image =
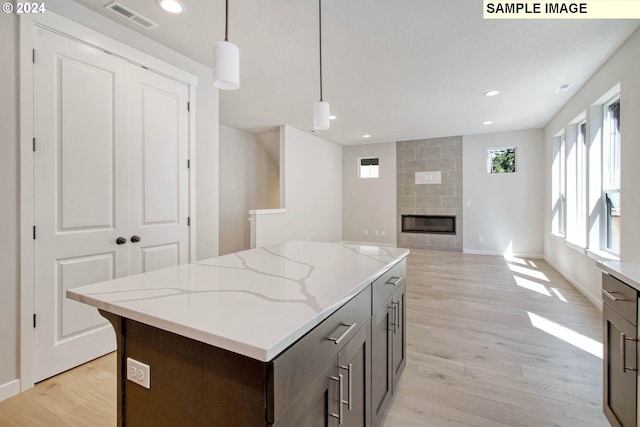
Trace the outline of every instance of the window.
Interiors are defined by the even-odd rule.
[[[587,238],[586,216],[587,216],[586,195],[586,183],[587,129],[585,120],[576,119],[573,123],[568,126],[564,144],[566,158],[565,163],[566,179],[565,183],[566,225],[566,237],[568,241],[582,248],[586,247]],[[584,112],[582,116],[587,116]]]
[[[553,226],[552,230],[555,235],[565,236],[565,210],[566,200],[565,193],[566,189],[565,184],[565,135],[562,134],[554,138],[553,145],[552,174],[552,221]]]
[[[515,146],[510,148],[505,148],[491,149],[487,150],[487,172],[492,174],[497,173],[511,173],[516,172],[516,150]]]
[[[379,158],[358,158],[359,166],[359,178],[379,178]]]
[[[620,99],[618,97],[604,105],[603,119],[602,164],[602,186],[603,190],[602,197],[604,208],[604,218],[602,232],[602,243],[604,249],[615,254],[620,254],[620,231],[621,221],[620,198],[620,144],[621,140],[620,127]]]

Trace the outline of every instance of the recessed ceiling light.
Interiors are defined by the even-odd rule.
[[[558,86],[554,92],[554,94],[558,94],[566,92],[571,86],[572,84],[570,83],[566,83],[568,84],[562,84]]]
[[[485,121],[481,124],[486,125],[490,125],[494,123],[491,121]]]
[[[501,92],[497,90],[491,90],[486,92],[485,91],[485,96],[490,97],[498,95]]]
[[[177,14],[178,14],[184,11],[184,6],[182,2],[178,0],[158,0],[158,5],[164,10],[170,13]]]
[[[363,136],[362,134],[362,138],[369,138],[372,136],[368,134],[364,134]]]
[[[334,115],[330,115],[329,118],[330,120],[334,120],[338,117]]]

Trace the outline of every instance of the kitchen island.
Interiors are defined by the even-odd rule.
[[[236,426],[376,425],[381,421],[405,362],[404,304],[407,250],[384,247],[293,241],[68,290],[67,297],[96,307],[114,325],[118,346],[118,426],[205,425]]]

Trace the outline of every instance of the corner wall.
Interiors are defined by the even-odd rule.
[[[309,240],[333,242],[342,240],[342,147],[336,144],[285,125],[281,127],[280,168],[281,199],[285,203],[283,212],[261,215],[252,215],[253,225],[255,232],[255,246],[259,247],[288,240]]]
[[[342,168],[343,190],[342,238],[344,241],[396,245],[396,142],[388,143],[372,144],[343,147],[343,164]],[[379,157],[379,178],[369,179],[358,179],[358,159],[363,157]]]
[[[544,250],[544,216],[542,209],[544,198],[544,182],[540,174],[544,167],[544,137],[542,129],[463,136],[464,164],[463,168],[464,226],[464,253],[500,255],[506,252],[516,255],[542,257]],[[516,173],[491,174],[487,173],[487,148],[516,147]]]
[[[220,196],[220,230],[219,253],[224,254],[250,249],[250,237],[251,225],[249,219],[249,210],[260,209],[270,209],[279,207],[279,171],[278,166],[257,135],[244,131],[221,125],[219,138],[220,144],[219,192]]]

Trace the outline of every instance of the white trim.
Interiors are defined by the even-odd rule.
[[[566,280],[580,292],[593,304],[601,311],[603,310],[602,301],[598,298],[587,291],[585,287],[576,281],[549,258],[545,255],[544,260],[556,270]]]
[[[20,149],[20,310],[19,318],[20,338],[20,379],[18,385],[21,391],[26,391],[34,386],[35,333],[33,327],[34,300],[35,296],[34,273],[35,244],[33,240],[34,210],[34,167],[32,145],[34,134],[34,95],[33,91],[34,73],[34,65],[32,61],[32,51],[35,46],[34,27],[40,27],[71,38],[100,49],[106,50],[138,65],[142,63],[150,70],[188,85],[190,108],[188,126],[190,169],[189,184],[189,215],[191,219],[191,226],[189,232],[190,244],[190,260],[196,260],[196,234],[195,215],[196,211],[195,188],[195,89],[198,83],[198,77],[192,73],[172,65],[85,26],[49,11],[45,14],[33,15],[28,14],[20,15],[19,26],[19,49],[20,127],[19,131]]]
[[[20,380],[16,379],[4,384],[0,385],[0,402],[7,399],[20,393]]]
[[[286,213],[288,209],[258,209],[254,210],[249,210],[249,214],[252,215],[258,215],[277,214]]]
[[[563,235],[552,232],[549,235],[555,240],[559,242],[564,242],[565,240],[565,236]]]
[[[469,249],[463,249],[464,254],[478,255],[489,256],[498,256],[506,258],[523,258],[542,259],[545,257],[541,254],[531,253],[509,253],[497,251],[492,251]]]
[[[564,242],[565,246],[570,248],[578,252],[579,253],[584,255],[586,253],[586,249],[582,246],[565,239]]]
[[[595,260],[599,262],[610,261],[619,261],[620,259],[619,257],[611,253],[604,251],[592,249],[586,249],[585,254],[590,258]]]

